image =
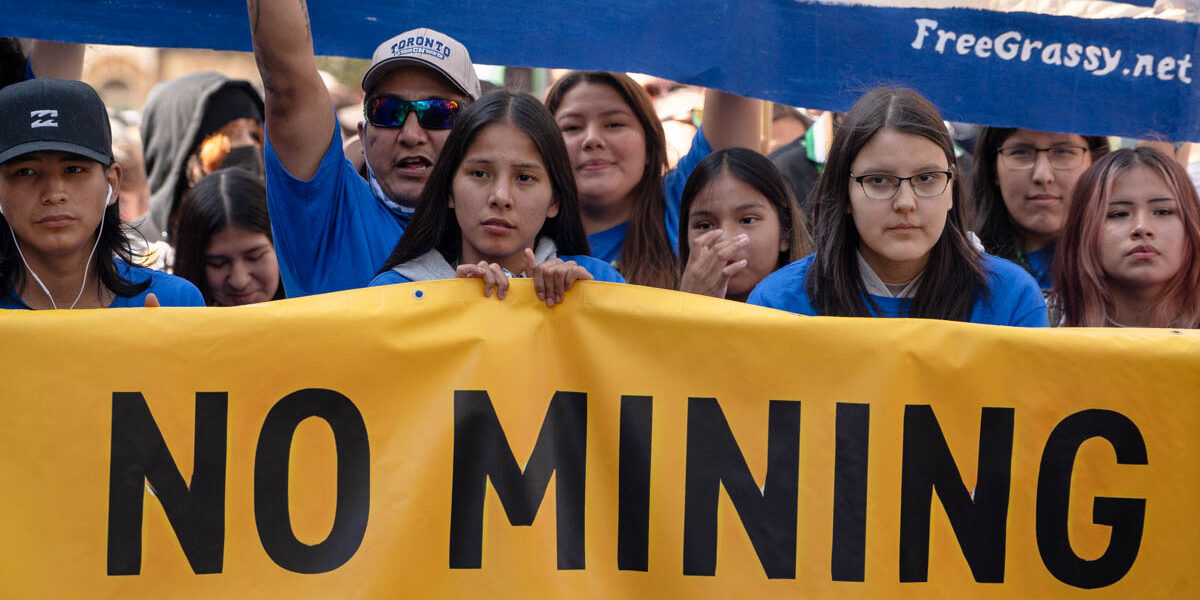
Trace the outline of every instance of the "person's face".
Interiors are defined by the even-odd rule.
[[[699,236],[710,230],[721,229],[725,236],[747,235],[750,243],[728,262],[746,259],[748,265],[729,281],[726,298],[734,299],[744,297],[764,278],[776,269],[780,253],[788,250],[788,241],[782,237],[780,220],[777,212],[769,200],[756,189],[725,171],[697,194],[687,216],[689,245]]]
[[[232,306],[269,301],[275,296],[280,279],[277,261],[272,243],[265,234],[230,225],[220,230],[211,237],[205,253],[205,276],[214,304],[220,306]]]
[[[918,197],[909,182],[903,182],[890,199],[879,200],[868,197],[859,183],[851,179],[849,187],[850,211],[860,238],[859,250],[878,275],[887,283],[904,283],[920,272],[927,262],[932,248],[941,237],[953,200],[952,188],[948,185],[942,193],[933,197]],[[886,128],[879,131],[865,144],[851,163],[851,171],[855,176],[882,175],[908,177],[930,172],[950,170],[946,155],[939,146],[927,138]]]
[[[410,206],[415,205],[449,134],[450,129],[424,129],[419,123],[415,113],[410,112],[401,127],[391,128],[378,127],[365,122],[359,124],[360,137],[363,141],[363,153],[385,194],[394,201]],[[469,99],[455,89],[452,84],[442,76],[427,68],[412,66],[397,68],[386,75],[368,94],[368,98],[383,95],[411,101],[433,99],[456,100],[465,105]]]
[[[1076,183],[1082,174],[1092,163],[1091,153],[1085,151],[1081,165],[1064,169],[1052,167],[1050,153],[1036,151],[1036,161],[1033,168],[1019,169],[1008,167],[1005,159],[998,154],[996,160],[996,184],[999,188],[1007,210],[1025,238],[1027,251],[1035,251],[1056,240],[1064,224]],[[1059,148],[1061,152],[1070,146],[1088,148],[1086,141],[1081,135],[1040,132],[1018,129],[1001,144],[1001,148],[1052,149]]]
[[[117,199],[117,191],[120,186],[120,167],[114,163],[110,168],[93,160],[65,152],[45,151],[23,155],[0,165],[0,204],[5,219],[20,242],[22,250],[28,258],[36,257],[41,262],[52,262],[58,259],[70,260],[79,253],[89,253],[95,241],[104,210]],[[113,190],[111,196],[107,188],[110,184]]]
[[[555,117],[564,138],[575,175],[581,202],[585,212],[628,210],[632,204],[630,194],[642,177],[646,167],[646,135],[633,110],[611,86],[584,82],[577,85],[565,94]]]
[[[524,249],[534,247],[538,233],[546,219],[557,215],[558,208],[543,160],[530,138],[521,130],[509,123],[496,123],[483,128],[469,147],[453,178],[451,205],[462,233],[462,263],[475,263],[483,260],[500,264],[515,273],[522,270]]]
[[[1176,197],[1161,175],[1147,166],[1138,165],[1125,172],[1114,181],[1099,237],[1101,267],[1113,285],[1129,289],[1157,292],[1181,269],[1186,258],[1184,225]]]

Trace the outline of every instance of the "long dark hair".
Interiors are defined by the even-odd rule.
[[[212,305],[212,294],[207,282],[205,257],[212,236],[227,227],[233,226],[253,232],[261,233],[274,243],[266,200],[265,186],[260,178],[242,168],[227,168],[215,171],[199,180],[186,194],[179,208],[174,274],[190,281],[200,289],[207,304]],[[273,300],[284,298],[284,287],[280,282]]]
[[[665,136],[661,122],[646,91],[626,74],[599,71],[574,71],[560,79],[550,88],[545,103],[551,113],[557,114],[565,95],[579,84],[588,83],[605,85],[616,91],[630,108],[644,132],[647,164],[640,179],[633,189],[634,203],[618,269],[629,283],[672,289],[677,287],[676,257],[665,233],[665,202],[661,179],[668,165]]]
[[[537,237],[547,236],[555,241],[560,255],[588,255],[590,250],[580,217],[579,201],[573,174],[563,138],[550,112],[535,98],[527,94],[499,90],[489,93],[467,107],[459,116],[444,145],[421,195],[417,208],[404,234],[380,271],[384,272],[395,266],[417,258],[433,249],[437,249],[447,261],[454,264],[460,257],[462,240],[459,225],[449,204],[454,177],[476,136],[487,126],[498,123],[509,123],[526,134],[537,149],[546,168],[553,195],[558,204],[558,214],[545,220]]]
[[[118,258],[133,265],[134,259],[129,240],[120,220],[118,200],[105,208],[92,266],[97,274],[101,285],[120,297],[133,297],[145,291],[150,285],[150,279],[136,284],[121,275],[113,259]],[[0,213],[0,285],[0,299],[21,300],[19,291],[25,284],[26,278],[24,265],[14,240],[13,233],[5,218]],[[118,193],[114,186],[113,195]],[[111,167],[103,167],[107,172]]]
[[[855,103],[836,132],[824,170],[813,193],[816,205],[816,256],[806,278],[806,288],[812,305],[818,314],[828,316],[871,316],[867,303],[879,312],[862,285],[856,253],[861,241],[850,211],[850,166],[857,154],[877,132],[886,128],[928,139],[942,149],[951,169],[956,163],[953,143],[939,112],[928,100],[914,91],[902,88],[878,88],[867,93]],[[933,247],[920,284],[909,308],[910,317],[965,321],[969,319],[976,294],[986,291],[986,281],[980,256],[967,239],[961,211],[962,192],[958,173],[952,175],[952,204],[941,236]]]
[[[690,210],[695,198],[721,175],[728,175],[752,187],[765,197],[777,213],[780,225],[780,239],[788,241],[788,249],[779,253],[776,269],[805,256],[810,252],[812,241],[807,227],[790,187],[772,161],[761,154],[749,149],[735,147],[716,151],[703,159],[691,173],[682,192],[679,231],[679,252],[678,271],[681,277],[690,255],[690,246],[687,242]]]
[[[989,253],[1015,262],[1030,270],[1029,266],[1024,259],[1024,238],[1020,229],[1009,214],[997,181],[997,163],[1000,148],[1018,128],[1000,127],[985,127],[981,130],[976,146],[974,168],[969,185],[975,230]],[[1097,161],[1109,152],[1108,140],[1102,136],[1082,136],[1089,148],[1092,161]]]

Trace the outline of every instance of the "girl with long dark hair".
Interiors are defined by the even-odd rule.
[[[987,252],[1016,263],[1031,273],[1044,291],[1049,291],[1053,281],[1052,266],[1056,242],[1064,224],[1076,183],[1084,171],[1108,152],[1108,141],[1105,137],[1043,132],[1015,128],[987,127],[982,130],[976,145],[975,166],[970,185],[976,230]]]
[[[815,253],[766,277],[751,294],[748,302],[808,315],[903,317],[942,319],[1005,325],[1046,326],[1048,319],[1044,300],[1033,279],[1016,265],[976,251],[968,240],[962,220],[960,188],[952,140],[936,107],[912,90],[880,88],[867,93],[854,105],[836,132],[825,168],[814,192],[816,202]]]
[[[230,306],[262,302],[284,298],[284,293],[274,249],[264,183],[259,176],[237,167],[218,170],[200,179],[187,193],[178,210],[178,225],[174,273],[197,285],[209,306]]]
[[[590,248],[580,220],[578,196],[563,140],[548,110],[530,95],[496,91],[473,103],[460,115],[425,186],[411,223],[372,285],[461,277],[484,278],[484,293],[489,296],[494,288],[501,299],[507,292],[509,275],[533,277],[538,296],[552,306],[559,303],[574,281],[590,279],[623,283],[621,276],[607,264],[588,255]]]
[[[680,197],[685,183],[695,165],[715,149],[737,146],[757,146],[760,102],[713,90],[705,92],[704,124],[694,137],[690,149],[669,172],[663,126],[646,91],[626,74],[594,71],[571,72],[552,85],[545,102],[556,119],[567,147],[583,210],[581,215],[594,256],[617,267],[630,283],[676,290],[678,280],[676,260]]]

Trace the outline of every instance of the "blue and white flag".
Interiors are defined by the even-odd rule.
[[[1200,98],[1194,61],[1200,60],[1199,0],[1007,0],[867,0],[866,4],[826,3],[797,0],[449,0],[442,2],[356,2],[309,0],[316,51],[322,54],[369,57],[377,43],[407,29],[425,25],[445,32],[465,43],[476,63],[634,71],[805,107],[845,110],[866,90],[881,84],[913,87],[934,102],[949,120],[1066,132],[1200,141]],[[250,50],[246,5],[239,0],[47,0],[25,3],[9,0],[0,14],[0,34],[75,42]]]

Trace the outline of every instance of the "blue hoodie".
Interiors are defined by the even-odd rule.
[[[1008,261],[984,253],[982,258],[987,280],[987,291],[977,294],[971,310],[969,322],[984,324],[1035,327],[1049,327],[1048,312],[1043,296],[1036,282],[1024,269]],[[815,258],[813,254],[782,268],[763,279],[750,294],[747,303],[811,316],[819,316],[811,304],[805,286],[808,271]],[[879,308],[879,312],[874,311],[868,302],[868,308],[875,317],[907,317],[911,298],[894,298],[873,295],[869,296]]]

